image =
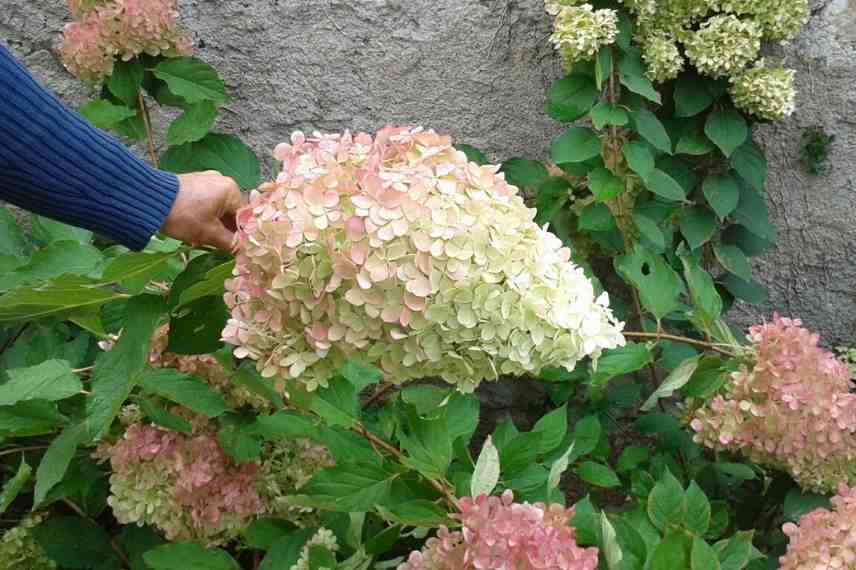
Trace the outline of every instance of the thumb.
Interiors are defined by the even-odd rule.
[[[228,229],[219,219],[210,224],[205,241],[206,243],[215,247],[225,252],[231,253],[233,249],[234,232]]]

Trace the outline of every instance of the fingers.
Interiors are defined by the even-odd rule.
[[[204,241],[208,244],[228,253],[232,253],[234,238],[234,232],[231,231],[218,220],[210,223],[208,227]]]
[[[232,215],[236,214],[238,209],[243,205],[243,197],[239,187],[235,181],[230,178],[226,178],[226,190],[223,202],[223,215]]]

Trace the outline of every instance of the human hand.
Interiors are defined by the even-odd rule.
[[[215,171],[206,171],[178,175],[179,187],[173,206],[160,229],[165,235],[192,245],[210,245],[225,251],[232,251],[235,226],[235,213],[242,204],[242,197],[239,187],[234,180]]]

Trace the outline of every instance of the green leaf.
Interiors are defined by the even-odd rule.
[[[119,542],[129,558],[131,570],[149,570],[143,559],[145,553],[165,543],[163,538],[148,527],[142,527],[134,525],[123,526],[122,532],[119,537]]]
[[[224,285],[225,280],[231,277],[235,264],[234,259],[217,265],[208,270],[202,279],[188,286],[182,291],[176,304],[172,305],[174,309],[179,308],[201,298],[211,296],[222,296],[225,290]]]
[[[82,384],[67,362],[62,360],[50,359],[36,366],[11,370],[7,372],[9,379],[6,383],[0,385],[0,406],[14,405],[18,402],[38,399],[52,401],[61,400],[80,393],[82,389]]]
[[[108,79],[106,85],[110,93],[130,107],[136,109],[138,106],[138,100],[139,92],[145,72],[143,66],[137,58],[129,61],[117,61],[114,66],[113,72]]]
[[[144,560],[151,570],[239,570],[239,565],[227,552],[221,549],[207,549],[195,542],[176,542],[162,545],[144,554]]]
[[[607,466],[590,461],[585,461],[576,470],[577,475],[585,482],[599,487],[610,488],[620,486],[620,481],[616,474]]]
[[[685,511],[685,498],[684,491],[679,482],[667,469],[662,478],[657,483],[648,498],[647,505],[647,512],[652,523],[660,530],[664,530],[670,525],[679,525],[683,523]]]
[[[138,400],[141,410],[150,421],[154,424],[184,434],[191,435],[193,430],[192,425],[185,419],[171,413],[147,398],[141,397]]]
[[[685,131],[678,140],[675,150],[676,154],[685,154],[695,156],[703,156],[713,151],[715,147],[705,136],[699,129],[692,128]]]
[[[392,480],[398,476],[389,472],[379,464],[356,463],[339,463],[334,467],[325,469],[319,472],[299,491],[313,499],[321,500],[328,510],[343,512],[367,512],[379,505],[386,505],[389,499]]]
[[[604,231],[608,231],[616,227],[615,221],[608,207],[602,203],[594,203],[587,206],[580,212],[578,226],[581,231],[595,232]]]
[[[91,231],[69,225],[41,216],[32,216],[32,227],[33,237],[46,245],[50,245],[62,241],[74,241],[83,244],[87,244],[91,243],[93,235]]]
[[[255,432],[269,440],[275,440],[283,438],[287,439],[305,437],[312,439],[318,439],[318,431],[315,425],[306,417],[292,411],[281,411],[271,415],[262,415],[257,418]]]
[[[623,450],[618,459],[616,468],[619,473],[624,473],[633,471],[643,464],[648,461],[650,455],[650,451],[648,447],[638,446],[628,446]]]
[[[452,458],[452,440],[449,433],[449,426],[447,417],[448,409],[443,407],[436,416],[429,419],[420,417],[412,408],[408,409],[405,425],[407,429],[399,431],[398,437],[406,456],[402,461],[407,465],[417,470],[427,477],[438,479],[444,477]]]
[[[668,154],[672,154],[672,143],[665,128],[658,118],[650,111],[646,109],[639,109],[631,113],[631,117],[634,129],[638,133],[652,145],[656,148]]]
[[[176,354],[206,354],[215,352],[223,346],[221,334],[229,318],[229,314],[222,297],[213,295],[199,298],[184,305],[173,314],[170,321],[167,351]]]
[[[587,113],[598,99],[600,92],[591,77],[579,74],[574,74],[554,82],[549,90],[545,107],[546,113],[555,120],[566,122],[575,121]]]
[[[745,185],[741,185],[740,190],[740,199],[737,207],[733,214],[735,221],[755,235],[769,242],[776,242],[776,230],[769,220],[769,213],[763,195],[756,191]]]
[[[156,77],[166,82],[171,92],[182,97],[186,102],[191,104],[206,101],[212,101],[216,103],[222,103],[226,101],[225,88],[223,81],[212,66],[194,57],[184,57],[180,58],[170,58],[163,61],[154,68],[153,72]]]
[[[715,469],[726,475],[742,481],[755,479],[756,475],[755,471],[747,465],[739,463],[721,462],[713,463]]]
[[[100,129],[109,129],[126,120],[136,116],[137,111],[123,105],[116,105],[104,100],[93,100],[78,109],[78,111],[82,116],[94,126]]]
[[[29,480],[32,473],[32,469],[26,462],[22,454],[21,462],[15,475],[5,482],[0,493],[0,514],[5,512],[18,495],[24,486]]]
[[[764,189],[768,171],[768,166],[766,157],[760,147],[751,140],[748,140],[735,150],[731,156],[730,161],[730,166],[754,189],[760,192]]]
[[[400,525],[396,525],[386,528],[377,534],[368,538],[365,544],[365,549],[366,553],[373,555],[385,553],[395,546],[399,541],[402,529]]]
[[[329,570],[336,567],[336,560],[332,553],[325,547],[320,545],[313,545],[309,548],[308,557],[308,570]]]
[[[696,249],[711,239],[716,230],[716,220],[713,214],[707,208],[697,206],[682,210],[680,217],[679,227],[691,250]]]
[[[532,430],[542,434],[539,444],[539,453],[544,454],[548,453],[556,448],[564,441],[567,430],[568,417],[566,404],[541,417],[536,423]]]
[[[392,503],[386,507],[379,510],[384,516],[393,522],[408,526],[433,527],[448,523],[448,519],[445,511],[436,504],[427,500],[417,499],[399,503]]]
[[[99,526],[83,518],[66,516],[49,519],[32,530],[34,539],[44,552],[46,556],[64,568],[73,569],[83,569],[96,568],[107,559],[115,556],[111,548],[109,535]]]
[[[648,144],[641,141],[627,141],[622,148],[622,153],[630,168],[644,180],[655,170],[655,163],[653,154]]]
[[[591,129],[582,127],[572,127],[554,141],[551,147],[551,156],[553,161],[557,164],[582,162],[599,156],[601,151],[601,142],[596,132]]]
[[[266,517],[255,520],[245,529],[242,532],[246,545],[253,549],[266,551],[270,549],[275,542],[286,536],[297,528],[291,521],[275,518]]]
[[[625,189],[623,180],[619,178],[607,169],[602,167],[598,167],[590,172],[588,176],[588,185],[592,193],[598,201],[605,201],[614,198],[623,192]]]
[[[702,490],[695,481],[691,481],[686,492],[686,510],[684,524],[686,528],[698,536],[703,536],[708,530],[710,524],[711,514],[711,507],[708,499]]]
[[[500,171],[505,173],[507,182],[522,189],[528,189],[533,190],[537,188],[549,178],[549,174],[546,168],[542,163],[538,161],[520,158],[513,158],[504,162],[501,167]]]
[[[124,253],[113,259],[105,269],[100,280],[103,283],[120,283],[130,280],[157,274],[163,269],[170,260],[176,256],[178,252],[147,253],[141,252]]]
[[[239,421],[230,423],[226,425],[218,431],[218,442],[223,450],[236,464],[240,464],[259,459],[262,453],[261,441],[251,430],[254,425]]]
[[[691,555],[691,566],[692,570],[720,570],[720,563],[715,550],[701,538],[697,536],[693,539]]]
[[[334,377],[330,379],[328,387],[317,390],[309,408],[324,419],[328,425],[349,428],[353,426],[360,416],[360,412],[357,389],[351,384],[340,377]]]
[[[749,134],[749,130],[745,120],[741,114],[734,110],[722,110],[711,113],[708,117],[705,124],[705,132],[710,139],[728,157],[747,140]]]
[[[590,453],[595,450],[601,437],[602,429],[600,422],[596,415],[588,415],[577,421],[574,427],[573,444],[573,450],[570,456],[571,460]]]
[[[737,246],[726,244],[719,242],[714,245],[714,252],[717,259],[724,268],[741,279],[747,281],[751,280],[751,267],[748,260],[742,251]]]
[[[50,433],[65,421],[63,416],[58,412],[55,404],[50,402],[38,400],[17,403],[13,406],[0,406],[0,437],[5,437],[11,435],[23,437]]]
[[[569,181],[563,178],[555,177],[551,177],[540,186],[538,188],[536,196],[536,207],[537,213],[535,219],[536,224],[541,225],[548,223],[560,212],[569,199],[569,192],[571,185]]]
[[[632,92],[642,96],[649,100],[661,105],[661,97],[651,82],[645,75],[645,69],[641,58],[641,54],[638,49],[633,48],[629,50],[624,50],[619,57],[618,69],[620,83]]]
[[[649,570],[666,570],[689,569],[691,565],[691,537],[681,532],[671,532],[666,535],[653,551],[650,562]]]
[[[455,144],[454,148],[459,151],[463,152],[467,157],[467,161],[474,162],[479,165],[484,165],[489,163],[488,159],[482,151],[470,145],[464,144]]]
[[[634,210],[633,217],[634,223],[639,231],[640,235],[648,241],[654,247],[656,252],[660,253],[664,251],[666,246],[666,238],[657,223],[650,218]]]
[[[710,275],[699,266],[696,260],[688,256],[680,256],[684,267],[684,273],[689,289],[693,304],[700,313],[702,319],[709,327],[720,316],[723,306],[721,298],[716,290],[713,280]]]
[[[790,490],[785,497],[783,507],[783,513],[785,518],[789,521],[796,522],[803,516],[819,508],[831,509],[831,505],[829,497],[808,491],[804,491],[796,487]]]
[[[181,297],[191,288],[205,281],[208,274],[219,267],[228,266],[229,270],[223,273],[219,290],[215,289],[202,295],[197,296],[194,298],[223,293],[222,281],[231,275],[231,270],[234,266],[234,260],[222,253],[217,252],[199,255],[193,258],[176,277],[170,289],[168,305],[171,311],[180,305]]]
[[[60,241],[35,252],[27,264],[19,267],[14,271],[0,276],[0,289],[10,289],[26,283],[32,283],[50,280],[68,274],[88,275],[94,272],[102,260],[102,253],[96,248],[87,244],[82,244],[72,241]]]
[[[744,280],[730,273],[720,278],[720,280],[725,289],[735,297],[751,304],[761,304],[767,301],[768,297],[767,288],[752,279]]]
[[[124,137],[132,141],[141,141],[146,139],[147,133],[144,120],[143,121],[142,113],[138,111],[136,115],[121,122],[114,125],[111,130],[118,134],[119,136]]]
[[[160,165],[162,169],[179,174],[198,171],[214,170],[232,178],[244,189],[256,188],[260,177],[260,169],[258,159],[251,149],[233,135],[219,134],[209,134],[198,141],[172,147],[162,156]]]
[[[680,201],[684,200],[686,196],[683,188],[677,181],[664,171],[655,168],[644,181],[647,189],[653,193],[668,200],[675,201]]]
[[[36,479],[34,495],[34,507],[39,506],[53,487],[62,480],[79,445],[87,441],[89,437],[84,424],[79,423],[68,427],[58,436],[52,440],[41,460],[36,473]]]
[[[612,49],[608,46],[603,46],[598,52],[594,62],[594,72],[596,89],[600,92],[602,90],[605,80],[611,76],[613,63],[612,58]]]
[[[316,529],[310,528],[299,529],[288,535],[276,541],[270,549],[259,567],[259,570],[275,570],[288,569],[297,564],[303,548],[312,536],[316,533]]]
[[[543,435],[538,432],[530,432],[517,435],[507,442],[501,445],[499,434],[495,434],[494,438],[500,451],[500,460],[502,473],[506,477],[512,477],[522,471],[535,462],[540,446],[540,441]]]
[[[708,81],[694,74],[685,73],[680,76],[676,82],[673,96],[675,104],[675,116],[679,118],[685,118],[697,115],[711,106],[716,99],[716,94],[710,87]]]
[[[550,492],[557,488],[560,482],[561,477],[568,468],[570,461],[571,454],[573,453],[576,444],[572,442],[565,452],[551,465],[547,480],[547,491],[549,496]]]
[[[681,290],[680,279],[676,273],[661,256],[654,254],[637,243],[632,253],[626,254],[615,259],[614,264],[617,272],[639,290],[641,303],[660,320],[678,307]]]
[[[721,570],[741,570],[749,561],[752,548],[752,531],[748,532],[739,532],[726,541],[721,541],[716,544]]]
[[[721,220],[730,214],[737,207],[740,195],[740,190],[736,180],[729,174],[724,175],[710,175],[704,180],[703,187],[703,192],[708,203]]]
[[[167,141],[170,146],[180,145],[197,141],[206,136],[213,126],[217,116],[217,108],[214,102],[208,101],[203,101],[190,106],[177,118],[170,125],[167,134]]]
[[[647,345],[640,343],[629,343],[625,346],[606,351],[599,359],[593,375],[592,383],[599,386],[604,385],[609,379],[636,371],[647,365],[653,358]]]
[[[756,235],[744,226],[735,224],[726,228],[722,235],[722,241],[729,244],[738,246],[743,251],[746,256],[751,257],[760,255],[764,253],[772,247],[774,243]]]
[[[660,399],[671,397],[675,391],[683,387],[689,381],[699,364],[700,354],[686,359],[670,373],[650,396],[641,407],[641,411],[651,411]]]
[[[603,549],[607,564],[608,570],[618,570],[623,557],[622,552],[617,540],[615,529],[609,521],[605,512],[601,512],[601,530]]]
[[[477,497],[483,494],[488,495],[492,492],[499,480],[500,472],[500,462],[498,450],[493,444],[491,436],[489,434],[477,459],[471,481],[470,496]]]
[[[629,116],[627,112],[624,108],[613,105],[607,102],[600,102],[592,109],[590,114],[592,122],[596,129],[601,130],[607,125],[619,126],[623,126],[629,123]]]
[[[195,412],[210,418],[218,417],[229,409],[222,395],[209,386],[206,382],[190,375],[184,374],[173,369],[152,369],[142,372],[138,377],[138,383],[146,391],[186,407]]]
[[[0,255],[11,256],[17,258],[23,258],[27,247],[27,242],[21,229],[17,221],[7,208],[0,208]]]

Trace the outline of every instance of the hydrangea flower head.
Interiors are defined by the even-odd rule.
[[[779,558],[780,570],[831,569],[851,570],[856,568],[856,488],[849,488],[843,484],[838,487],[838,494],[832,498],[832,510],[819,508],[801,517],[798,524],[786,523],[782,529],[789,539],[789,543],[786,553]]]
[[[609,9],[594,10],[590,4],[572,5],[564,5],[548,1],[546,6],[549,13],[555,15],[554,31],[549,39],[560,53],[566,68],[570,69],[576,62],[588,60],[595,56],[601,47],[613,43],[618,32],[617,24],[618,20],[616,11]]]
[[[762,119],[771,120],[778,120],[786,118],[792,115],[795,109],[796,92],[794,86],[795,71],[779,67],[765,67],[763,58],[754,66],[731,78],[729,91],[736,107],[749,114],[753,114]]]
[[[728,76],[741,70],[756,59],[761,47],[762,30],[754,21],[741,19],[732,15],[717,15],[705,21],[698,30],[688,33],[684,42],[687,58],[700,72],[715,78]]]
[[[574,509],[555,504],[547,506],[542,503],[514,503],[512,491],[507,491],[500,497],[480,496],[474,499],[467,497],[459,500],[460,513],[455,516],[461,520],[462,530],[451,532],[442,526],[436,537],[429,539],[422,551],[411,553],[407,561],[397,568],[401,570],[594,570],[598,563],[598,548],[581,548],[576,544],[574,529],[568,524],[574,513]]]
[[[494,167],[473,164],[444,137],[426,129],[388,127],[375,134],[293,135],[290,143],[278,146],[274,156],[283,163],[277,181],[262,186],[238,215],[238,253],[233,279],[227,281],[225,300],[231,314],[222,338],[235,346],[235,356],[255,359],[262,375],[283,382],[296,379],[310,391],[323,384],[354,353],[382,369],[392,382],[437,375],[469,392],[482,380],[504,374],[533,373],[548,365],[572,369],[580,359],[624,344],[621,328],[609,310],[607,294],[598,295],[582,269],[569,262],[570,252],[557,237],[534,224],[534,213]]]
[[[748,337],[752,344],[750,363],[734,373],[720,392],[693,412],[690,425],[695,432],[695,441],[713,449],[741,452],[756,462],[787,470],[801,486],[822,492],[835,490],[840,482],[856,483],[856,395],[850,392],[852,385],[849,368],[831,353],[818,347],[818,336],[803,328],[800,321],[776,316],[772,322],[751,327]]]
[[[4,570],[54,570],[58,567],[55,562],[47,557],[44,551],[37,543],[32,533],[32,529],[40,524],[44,518],[42,514],[30,514],[22,519],[17,525],[6,530],[0,538],[0,567]]]
[[[60,50],[63,61],[70,72],[82,80],[92,83],[97,82],[112,74],[114,58],[118,57],[127,61],[142,54],[174,56],[190,54],[190,41],[177,24],[178,13],[175,0],[69,0],[73,15],[79,20],[66,24]]]

